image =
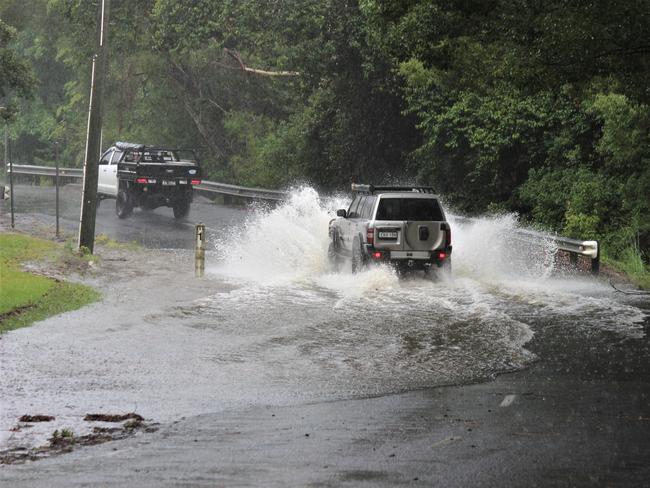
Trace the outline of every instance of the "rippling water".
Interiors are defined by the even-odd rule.
[[[136,411],[157,421],[251,405],[272,405],[389,393],[421,387],[483,380],[501,372],[522,369],[536,359],[526,346],[536,332],[550,326],[578,332],[587,340],[612,333],[627,341],[642,337],[645,313],[632,301],[591,277],[563,277],[553,274],[553,246],[543,241],[532,247],[513,239],[518,223],[513,216],[478,219],[469,224],[452,219],[454,278],[436,282],[421,274],[399,278],[389,267],[375,267],[354,275],[348,269],[332,274],[326,261],[328,223],[337,208],[345,206],[345,198],[322,198],[309,187],[294,191],[289,201],[277,207],[252,210],[246,222],[221,237],[209,254],[210,266],[203,281],[198,282],[167,254],[165,260],[130,271],[135,277],[115,286],[104,302],[3,336],[0,342],[0,443],[21,444],[28,435],[38,444],[56,428],[73,428],[76,434],[90,428],[81,420],[86,413]],[[9,430],[24,412],[57,415],[57,424],[15,432]],[[190,301],[174,295],[186,287],[201,299]]]
[[[240,229],[217,243],[216,252],[223,260],[209,271],[214,276],[227,277],[242,286],[235,291],[214,295],[197,304],[196,317],[184,319],[192,326],[230,331],[238,337],[239,346],[224,354],[215,352],[215,361],[259,362],[263,366],[259,372],[270,383],[299,386],[304,394],[327,391],[338,394],[385,392],[424,386],[475,381],[503,371],[519,369],[536,358],[525,348],[538,321],[557,321],[568,326],[611,330],[629,338],[641,336],[644,312],[613,297],[610,288],[590,278],[564,278],[552,276],[554,248],[550,242],[541,242],[532,247],[514,239],[518,223],[512,215],[480,219],[469,224],[452,222],[454,246],[454,279],[437,283],[421,274],[400,279],[389,267],[375,267],[355,275],[345,270],[339,273],[329,272],[326,257],[328,221],[345,200],[338,198],[323,199],[309,187],[294,192],[289,202],[275,209],[258,209]]]

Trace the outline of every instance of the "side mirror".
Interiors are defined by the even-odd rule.
[[[336,213],[337,217],[339,217],[346,218],[347,214],[346,210],[344,209],[338,209]]]

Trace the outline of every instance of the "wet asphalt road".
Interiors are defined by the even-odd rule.
[[[187,418],[164,426],[156,433],[77,451],[68,455],[21,466],[3,467],[0,476],[8,486],[427,486],[648,486],[650,471],[650,410],[648,398],[648,344],[600,344],[585,350],[578,339],[537,337],[531,347],[543,359],[526,371],[500,376],[494,381],[470,386],[437,388],[381,397],[310,404],[284,408],[260,407]]]
[[[260,402],[163,423],[158,432],[76,451],[70,454],[20,466],[0,466],[1,486],[449,486],[650,486],[650,370],[649,321],[646,317],[642,334],[630,337],[606,331],[595,334],[587,328],[566,328],[556,316],[538,321],[534,337],[525,347],[537,356],[537,361],[522,370],[474,385],[438,387],[371,397],[270,406]],[[112,209],[100,208],[97,230],[117,239],[138,241],[150,247],[190,248],[192,223],[175,223],[168,208],[144,217],[137,214],[126,226],[110,221]],[[218,233],[243,217],[241,209],[215,208],[198,203],[189,218],[199,217]],[[646,297],[630,297],[626,303],[648,311],[650,304]],[[186,291],[183,300],[201,294],[199,289]],[[139,224],[138,218],[149,219],[146,231]],[[66,225],[74,227],[74,217]]]
[[[122,242],[135,242],[148,248],[193,249],[194,243],[194,225],[202,221],[208,227],[209,237],[213,238],[231,226],[242,221],[246,214],[245,208],[219,206],[219,212],[214,212],[214,207],[206,197],[196,196],[187,219],[174,220],[172,208],[163,207],[150,211],[136,209],[129,219],[118,219],[115,213],[115,200],[109,199],[100,202],[96,219],[96,235],[105,235],[112,239]],[[15,185],[15,195],[16,229],[30,232],[31,219],[22,216],[37,216],[41,226],[46,227],[49,232],[55,233],[55,188],[24,185]],[[80,211],[81,184],[71,184],[63,186],[60,190],[60,228],[68,238],[77,239]],[[9,205],[6,200],[1,203],[4,212],[9,212]]]

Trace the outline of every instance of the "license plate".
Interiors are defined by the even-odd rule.
[[[421,260],[425,260],[429,261],[431,257],[431,253],[428,251],[391,251],[390,258],[393,259],[408,259]]]
[[[380,231],[377,236],[381,239],[397,239],[398,235],[398,231]]]
[[[176,182],[172,180],[163,180],[162,183],[163,186],[175,186],[176,184]]]

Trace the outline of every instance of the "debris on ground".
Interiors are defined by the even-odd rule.
[[[52,437],[49,440],[51,446],[62,446],[74,444],[74,434],[71,430],[67,429],[62,429],[60,432],[57,428],[53,433]]]
[[[47,422],[54,421],[55,417],[54,416],[44,415],[24,415],[19,418],[20,423],[21,422],[29,423],[40,422]]]
[[[55,430],[49,440],[49,445],[32,448],[18,447],[0,452],[0,465],[7,464],[19,464],[29,461],[34,461],[69,452],[78,447],[95,445],[130,437],[139,432],[151,433],[156,431],[157,427],[143,423],[144,419],[139,414],[132,413],[123,415],[112,415],[104,416],[103,414],[87,415],[85,421],[90,417],[97,421],[107,421],[103,418],[119,418],[119,420],[108,420],[114,422],[126,421],[122,427],[107,428],[103,427],[94,427],[92,433],[76,437],[70,429]]]
[[[125,414],[88,414],[84,417],[84,421],[90,421],[113,422],[120,422],[128,420],[135,420],[141,422],[145,419],[137,413],[132,412]]]

